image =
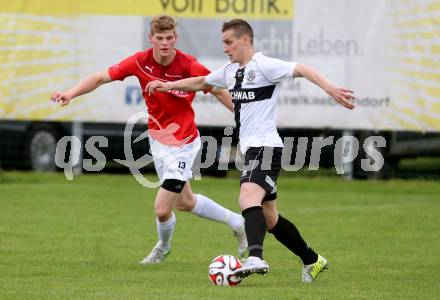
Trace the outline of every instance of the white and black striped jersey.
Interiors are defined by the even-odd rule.
[[[284,78],[293,77],[293,73],[296,66],[295,62],[288,62],[265,56],[260,52],[254,54],[250,62],[245,66],[240,68],[238,63],[230,63],[214,71],[205,77],[208,84],[218,88],[227,88],[231,94],[234,104],[236,126],[239,131],[240,149],[243,154],[250,147],[270,146],[271,147],[284,147],[276,128],[277,112],[277,101],[279,90],[279,84]]]

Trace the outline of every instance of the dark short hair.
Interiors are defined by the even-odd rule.
[[[222,29],[222,33],[228,30],[232,30],[237,38],[239,38],[245,35],[249,36],[251,44],[253,44],[253,39],[254,35],[253,30],[249,23],[242,19],[234,19],[224,23]]]
[[[177,24],[175,20],[170,16],[166,15],[158,15],[153,18],[150,23],[150,32],[153,36],[156,33],[158,33],[170,30],[175,31]]]

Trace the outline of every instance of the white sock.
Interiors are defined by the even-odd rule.
[[[196,198],[196,203],[191,213],[201,217],[220,222],[227,224],[232,230],[237,230],[243,225],[244,221],[242,216],[227,209],[205,196],[200,194],[195,194]]]
[[[174,212],[173,211],[171,218],[165,222],[161,222],[156,218],[157,229],[159,240],[159,241],[156,246],[157,246],[163,250],[166,251],[170,248],[170,242],[175,228],[176,220]]]

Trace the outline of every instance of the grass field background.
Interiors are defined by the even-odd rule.
[[[156,234],[153,202],[156,190],[142,188],[131,175],[83,175],[69,182],[60,174],[47,174],[2,172],[0,176],[0,299],[273,299],[438,299],[440,292],[440,240],[440,183],[435,181],[403,180],[377,181],[346,181],[339,177],[325,178],[310,178],[282,175],[279,180],[279,208],[282,214],[295,223],[311,246],[329,259],[330,267],[312,286],[301,283],[301,262],[268,234],[265,243],[265,257],[272,271],[265,277],[255,275],[245,279],[239,287],[215,287],[208,280],[207,267],[211,259],[220,254],[236,254],[236,245],[231,232],[226,226],[196,217],[187,213],[177,213],[177,226],[172,245],[172,253],[162,265],[142,266],[137,263],[150,251],[156,241]],[[193,190],[211,197],[232,210],[238,211],[238,178],[236,174],[224,179],[206,177],[192,183]]]

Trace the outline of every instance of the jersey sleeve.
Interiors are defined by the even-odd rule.
[[[193,60],[190,65],[190,77],[206,76],[207,75],[210,73],[210,70],[205,67],[204,65],[200,64],[197,60]],[[212,88],[210,88],[202,90],[204,94],[205,94],[211,91]]]
[[[131,56],[126,58],[120,62],[109,67],[108,69],[108,73],[111,79],[114,80],[123,80],[127,77],[133,75],[133,71],[136,67],[136,57],[137,56],[133,55]]]
[[[259,66],[265,77],[273,83],[277,83],[281,81],[286,78],[292,78],[293,76],[294,70],[297,64],[296,62],[289,62],[274,58],[266,57],[262,60],[262,64]]]
[[[205,79],[208,84],[217,88],[228,88],[226,78],[225,66],[223,67],[218,69],[212,72],[208,75],[205,78]]]
[[[210,73],[210,70],[205,67],[205,66],[201,64],[196,60],[193,60],[190,66],[190,76],[192,77],[205,76]]]

